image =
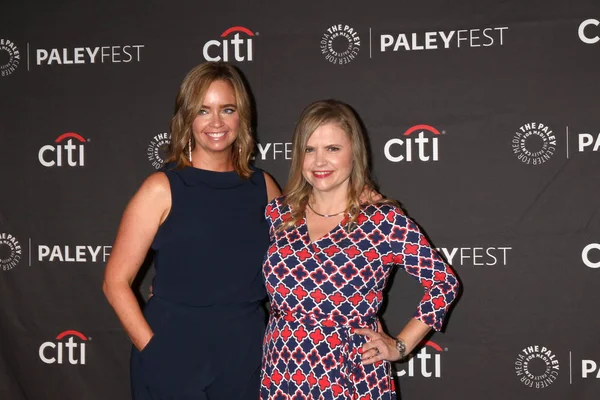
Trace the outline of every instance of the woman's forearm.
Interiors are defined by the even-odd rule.
[[[104,293],[108,301],[115,311],[120,321],[133,344],[138,350],[142,350],[153,336],[152,330],[143,315],[137,300],[129,284],[125,282],[110,282],[104,281],[103,286]]]

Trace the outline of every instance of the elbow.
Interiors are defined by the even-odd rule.
[[[109,303],[113,304],[112,303],[113,298],[118,295],[119,290],[122,288],[129,288],[129,284],[128,286],[127,283],[121,283],[117,281],[111,280],[107,280],[105,277],[102,284],[102,290]]]
[[[104,279],[102,285],[102,290],[104,294],[105,297],[109,300],[110,300],[110,291],[111,287],[109,283],[108,283],[106,279]]]

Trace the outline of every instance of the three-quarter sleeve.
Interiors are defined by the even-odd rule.
[[[414,316],[437,331],[441,329],[446,313],[450,305],[456,298],[459,287],[459,282],[453,270],[441,257],[422,233],[416,223],[404,215],[400,209],[393,207],[387,214],[387,220],[393,223],[388,238],[392,254],[388,258],[396,265],[418,280],[425,290],[424,294],[418,306]]]

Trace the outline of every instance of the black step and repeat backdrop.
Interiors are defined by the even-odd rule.
[[[0,11],[0,398],[13,400],[78,399],[128,399],[128,341],[101,291],[103,273],[122,210],[143,179],[161,165],[169,139],[168,124],[179,83],[190,68],[206,60],[226,60],[238,66],[249,79],[258,112],[256,164],[285,185],[290,162],[292,129],[303,107],[315,100],[334,97],[353,105],[368,129],[375,176],[383,193],[400,200],[456,270],[465,288],[444,333],[433,335],[408,361],[396,366],[403,399],[600,399],[600,105],[600,1],[459,1],[155,2],[4,2]],[[420,296],[420,288],[403,274],[396,274],[383,319],[391,332],[397,332],[410,316]],[[138,287],[143,298],[152,275],[151,267]]]

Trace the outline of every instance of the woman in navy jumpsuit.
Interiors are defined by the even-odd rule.
[[[264,216],[266,203],[281,193],[272,179],[262,171],[248,166],[254,144],[250,132],[251,109],[248,93],[238,72],[226,63],[205,63],[190,71],[181,85],[171,126],[170,158],[166,167],[146,179],[125,210],[106,271],[103,290],[133,343],[131,358],[132,397],[136,400],[258,399],[262,341],[265,319],[261,305],[266,295],[261,273],[261,263],[269,243],[268,230]],[[150,247],[156,251],[153,296],[142,313],[130,287]]]

